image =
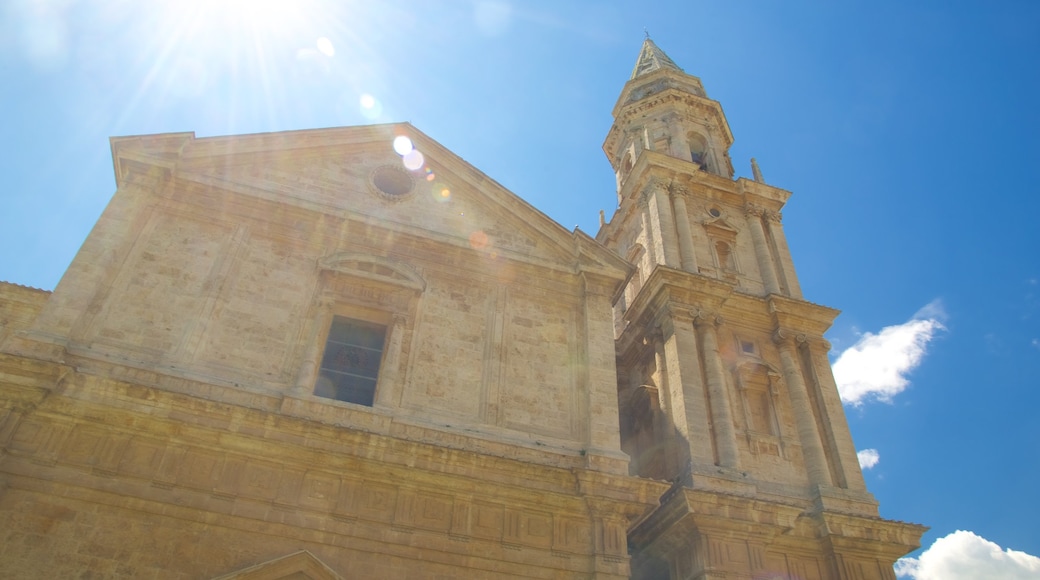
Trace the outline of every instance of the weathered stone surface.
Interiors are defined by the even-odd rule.
[[[623,92],[605,148],[618,173],[620,208],[594,240],[580,231],[568,232],[408,124],[199,139],[183,133],[112,140],[118,190],[54,293],[0,283],[0,576],[14,578],[775,578],[891,578],[891,562],[917,544],[922,527],[881,520],[860,474],[820,337],[837,312],[802,300],[778,215],[789,193],[758,182],[733,181],[727,150],[732,141],[721,107],[674,64],[640,67]],[[404,171],[388,143],[407,134],[428,161],[432,180]],[[671,63],[651,42],[640,62]]]

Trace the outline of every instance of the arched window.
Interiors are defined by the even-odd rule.
[[[709,170],[709,164],[708,145],[703,136],[692,132],[688,137],[688,141],[690,146],[691,156],[691,161],[700,165],[701,169],[707,171]]]

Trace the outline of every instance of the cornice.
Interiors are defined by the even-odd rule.
[[[821,337],[831,326],[835,318],[840,314],[839,310],[797,299],[774,294],[766,298],[769,309],[777,329],[782,329],[784,334],[795,335],[805,335],[809,337]]]
[[[735,180],[738,186],[738,191],[745,197],[746,201],[778,210],[786,203],[793,193],[787,190],[769,185],[749,179],[745,177],[741,177]]]

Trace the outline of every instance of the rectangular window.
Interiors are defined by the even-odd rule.
[[[331,325],[315,388],[315,395],[362,405],[372,406],[386,335],[386,327],[382,325],[335,316]]]

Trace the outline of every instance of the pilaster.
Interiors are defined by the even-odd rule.
[[[685,200],[689,195],[689,191],[681,185],[673,184],[669,189],[674,207],[675,220],[681,257],[682,270],[697,274],[698,270],[695,255],[695,251],[689,216]]]
[[[617,372],[613,346],[612,310],[611,297],[616,281],[587,273],[582,273],[584,296],[584,337],[585,341],[583,357],[586,401],[586,459],[590,468],[611,472],[627,473],[628,458],[621,452],[618,402],[617,397]]]
[[[802,294],[782,225],[782,213],[778,211],[765,211],[764,215],[766,232],[772,242],[780,277],[788,295],[795,298],[802,299]]]
[[[822,485],[832,485],[828,466],[816,420],[800,366],[797,359],[795,340],[805,341],[804,335],[795,338],[790,332],[781,329],[775,332],[773,338],[779,350],[783,372],[796,422],[799,437],[810,483]]]
[[[714,462],[707,404],[707,399],[701,366],[696,335],[693,324],[694,315],[683,309],[671,308],[662,325],[664,336],[664,354],[667,361],[668,383],[672,387],[674,422],[689,444],[689,459],[695,463],[710,464]]]
[[[677,249],[674,217],[669,199],[663,184],[656,180],[652,180],[644,192],[644,197],[653,233],[653,244],[655,248],[655,255],[659,263],[672,268],[679,268],[681,262]]]
[[[720,357],[716,327],[722,323],[722,319],[716,313],[697,312],[694,323],[699,333],[699,340],[701,348],[701,356],[704,363],[712,426],[714,433],[718,464],[730,468],[739,468],[739,454],[731,404],[726,383],[724,366]]]
[[[832,471],[837,471],[845,486],[849,490],[866,491],[866,486],[853,443],[844,409],[839,396],[827,354],[830,349],[830,343],[821,338],[807,340],[802,346],[807,358],[820,402],[819,407],[824,416],[820,418],[828,427],[827,431],[835,452],[832,458]],[[840,485],[842,481],[836,481]]]
[[[658,328],[648,334],[647,339],[652,347],[657,375],[659,400],[669,424],[662,425],[659,421],[654,421],[654,439],[664,450],[664,477],[672,478],[678,473],[681,466],[685,465],[688,454],[684,442],[689,429],[683,413],[683,397],[681,380],[674,380],[669,361],[676,361],[666,353],[665,328]]]
[[[773,258],[769,249],[762,223],[763,209],[757,205],[748,203],[744,208],[746,218],[750,228],[756,258],[767,294],[777,294],[781,292],[777,277]]]

